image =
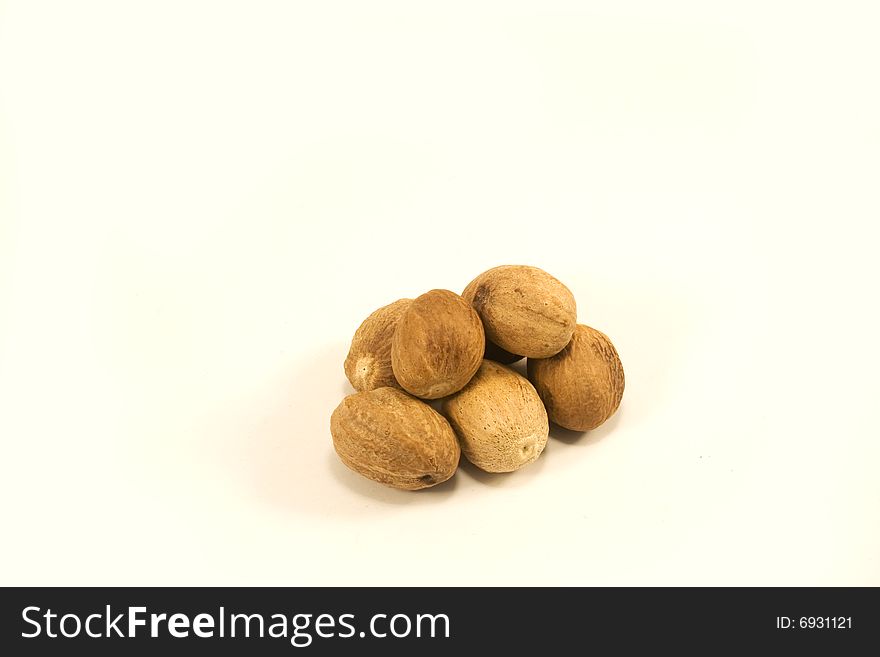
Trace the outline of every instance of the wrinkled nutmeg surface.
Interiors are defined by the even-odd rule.
[[[488,472],[511,472],[532,462],[540,456],[548,439],[549,425],[546,411],[535,389],[529,381],[509,368],[489,360],[484,360],[477,373],[461,391],[443,400],[442,409],[459,439],[462,451],[473,464]]]
[[[493,268],[479,275],[465,288],[462,295],[477,311],[485,327],[486,338],[508,352],[532,358],[545,358],[556,354],[568,344],[576,324],[576,303],[571,291],[557,279],[539,268],[519,265],[506,265]]]
[[[432,290],[416,298],[398,321],[393,337],[391,354],[394,377],[403,389],[423,399],[437,399],[458,391],[468,382],[480,366],[485,346],[483,325],[473,307],[460,296],[448,290]]]
[[[386,387],[347,396],[331,415],[331,432],[335,449],[343,463],[356,472],[370,479],[394,488],[413,490],[434,486],[452,477],[456,470],[460,456],[460,448],[452,429],[445,418],[425,403],[395,388]]]
[[[347,378],[357,391],[366,391],[386,386],[400,387],[394,377],[391,362],[391,351],[392,339],[397,322],[413,301],[410,299],[400,299],[373,312],[363,321],[355,333],[347,356],[344,363],[344,370]]]
[[[528,376],[544,403],[550,420],[567,429],[581,431],[595,429],[611,417],[618,408],[622,398],[625,382],[622,364],[615,348],[607,336],[599,331],[584,325],[578,324],[571,341],[561,352],[552,357],[544,359],[529,359],[527,363]]]

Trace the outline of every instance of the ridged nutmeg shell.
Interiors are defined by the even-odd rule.
[[[571,338],[577,319],[575,299],[570,290],[554,277],[539,268],[520,265],[504,265],[489,270],[476,277],[463,291],[462,296],[474,306],[484,324],[487,339],[508,352],[532,358],[544,358],[552,356],[564,348]]]
[[[400,387],[394,377],[391,362],[391,352],[392,338],[398,321],[413,301],[410,299],[400,299],[373,312],[363,321],[355,333],[347,356],[344,363],[344,372],[356,391],[366,391],[386,386]]]
[[[570,343],[560,352],[553,357],[542,359],[528,359],[527,364],[528,376],[544,403],[550,420],[564,428],[576,431],[584,431],[597,428],[616,412],[621,402],[625,384],[623,368],[618,353],[608,337],[599,331],[584,325],[577,325]]]
[[[367,478],[394,488],[413,490],[434,486],[452,477],[458,465],[461,452],[455,434],[446,419],[427,404],[395,388],[386,387],[347,396],[331,415],[331,432],[336,452],[346,466]]]
[[[404,390],[422,399],[437,399],[456,392],[466,385],[479,367],[484,353],[485,341],[483,326],[474,308],[460,296],[448,290],[432,290],[415,299],[397,323],[392,342],[391,358],[394,376]]]
[[[443,400],[442,410],[458,436],[462,451],[471,463],[488,472],[512,472],[539,458],[547,442],[549,428],[548,417],[543,404],[535,389],[529,381],[509,368],[489,360],[484,360],[477,373],[461,391]]]

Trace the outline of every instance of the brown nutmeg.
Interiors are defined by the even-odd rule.
[[[557,279],[539,268],[519,265],[506,265],[493,268],[479,275],[463,291],[462,296],[474,306],[484,325],[487,338],[508,352],[532,358],[547,358],[561,351],[570,340],[576,324],[576,303],[571,291]]]
[[[570,343],[560,352],[553,357],[542,359],[527,359],[528,376],[544,403],[550,420],[566,429],[584,431],[598,427],[614,414],[621,401],[625,384],[623,368],[617,351],[607,336],[599,331],[584,325],[577,325]]]
[[[543,403],[530,382],[509,368],[489,360],[484,360],[477,373],[461,391],[443,400],[442,410],[458,436],[462,451],[471,463],[488,472],[512,472],[536,460],[546,445],[549,429],[548,418]]]
[[[460,448],[452,429],[445,418],[425,403],[395,388],[386,387],[347,396],[331,415],[331,432],[336,452],[346,466],[365,477],[394,488],[414,490],[433,486],[447,480],[455,473],[460,457]]]
[[[400,299],[373,312],[363,321],[355,333],[347,356],[344,363],[344,372],[356,391],[367,391],[386,386],[400,387],[394,377],[391,362],[391,349],[392,339],[397,322],[413,301],[410,299]]]
[[[394,376],[403,389],[423,399],[437,399],[456,392],[465,386],[480,366],[485,346],[483,326],[473,307],[458,295],[448,290],[432,290],[416,298],[398,321],[392,341],[391,359]]]

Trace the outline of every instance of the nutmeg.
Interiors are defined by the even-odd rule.
[[[387,386],[400,387],[394,377],[391,362],[391,349],[392,339],[397,322],[413,301],[410,299],[400,299],[373,312],[363,321],[355,333],[347,356],[344,363],[344,372],[356,391],[365,391]]]
[[[549,429],[547,413],[535,389],[529,381],[509,368],[490,360],[484,360],[477,373],[463,389],[442,401],[442,411],[449,421],[460,441],[461,450],[470,462],[488,472],[511,472],[532,462],[540,456],[547,442]]]
[[[474,306],[484,325],[487,339],[508,352],[532,358],[546,358],[561,351],[570,340],[576,324],[576,303],[571,291],[557,279],[539,268],[519,265],[506,265],[493,268],[479,275],[463,291],[462,296]]]
[[[448,290],[432,290],[416,298],[398,321],[392,340],[391,359],[394,376],[404,390],[423,399],[437,399],[453,393],[464,387],[480,366],[485,346],[483,326],[474,308],[460,296]]]
[[[425,403],[395,388],[386,387],[347,396],[332,413],[330,426],[335,450],[345,465],[367,478],[394,488],[413,490],[434,486],[452,477],[458,465],[460,450],[455,434],[444,417]]]
[[[544,403],[550,420],[566,429],[584,431],[597,428],[614,414],[620,405],[625,385],[624,372],[618,353],[608,337],[599,331],[581,324],[577,325],[570,343],[559,353],[549,358],[541,359],[529,358],[527,362],[528,376]]]

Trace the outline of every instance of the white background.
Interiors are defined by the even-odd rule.
[[[880,461],[877,226],[880,219],[880,15],[873,2],[443,2],[2,2],[0,8],[0,476],[1,584],[641,584],[880,585]],[[553,437],[540,461],[511,476],[488,476],[466,466],[447,484],[419,494],[385,489],[346,471],[333,454],[328,417],[349,388],[341,367],[354,328],[375,307],[440,286],[460,292],[475,274],[503,263],[533,264],[549,270],[576,293],[580,320],[610,334],[622,356],[627,385],[620,413],[597,432]]]

